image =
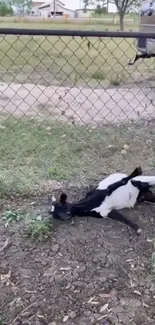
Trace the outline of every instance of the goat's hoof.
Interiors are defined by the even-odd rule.
[[[142,233],[142,229],[140,228],[138,228],[137,233],[137,235],[140,235]]]

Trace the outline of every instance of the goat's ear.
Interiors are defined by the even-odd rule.
[[[56,202],[56,199],[54,195],[52,195],[52,203]]]
[[[60,196],[60,201],[61,203],[65,203],[67,199],[67,197],[66,193],[62,193]]]

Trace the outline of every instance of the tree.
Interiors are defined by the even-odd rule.
[[[107,8],[105,6],[103,7],[102,8],[100,4],[98,4],[95,10],[95,14],[99,15],[103,15],[107,13]]]
[[[14,6],[16,8],[18,15],[22,15],[29,10],[32,6],[32,0],[8,0],[11,2],[12,6]]]
[[[1,2],[0,0],[0,16],[4,17],[5,16],[10,16],[14,14],[12,13],[14,13],[12,8],[6,1],[2,0]]]
[[[140,0],[112,0],[114,1],[110,1],[108,2],[113,3],[115,4],[118,11],[120,23],[120,30],[124,30],[124,19],[125,15],[131,11],[132,9],[132,11],[136,11],[136,8],[137,10],[140,4]]]
[[[84,9],[88,9],[87,8],[90,4],[90,0],[83,0],[84,5]]]
[[[140,5],[140,0],[95,0],[95,2],[97,6],[100,5],[101,7],[102,8],[109,3],[115,4],[119,16],[120,24],[120,30],[124,30],[124,19],[125,15],[131,11],[136,11]],[[85,4],[85,8],[86,8],[90,5],[90,1],[88,0],[83,0],[83,1]]]
[[[94,5],[94,1],[92,0],[83,0],[84,8],[85,11],[90,5]],[[95,0],[97,1],[99,0]]]

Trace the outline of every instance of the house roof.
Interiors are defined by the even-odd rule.
[[[32,5],[42,4],[46,1],[43,0],[32,0]]]
[[[39,9],[43,8],[47,8],[51,6],[50,5],[54,2],[53,1],[49,1],[45,2],[45,0],[39,7]],[[57,3],[60,7],[64,7],[66,5],[64,3],[59,0],[56,0],[56,5]]]
[[[36,1],[38,2],[32,2],[31,7],[36,7],[34,8],[38,7],[44,3],[40,1]]]

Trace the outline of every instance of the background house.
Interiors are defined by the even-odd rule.
[[[83,8],[79,9],[76,9],[75,14],[75,18],[87,18],[85,19],[91,18],[95,10],[93,9],[88,9],[84,10]]]
[[[29,15],[34,16],[40,16],[40,12],[39,7],[40,6],[46,1],[42,0],[38,1],[38,0],[35,1],[35,0],[32,1],[32,6],[30,10],[28,12]]]
[[[75,14],[74,10],[73,10],[66,8],[65,9],[65,4],[59,0],[56,1],[52,0],[48,1],[50,2],[45,2],[39,6],[39,10],[41,18],[45,18],[52,17],[54,16],[54,12],[56,17],[60,17],[65,16],[70,18],[74,18]]]

